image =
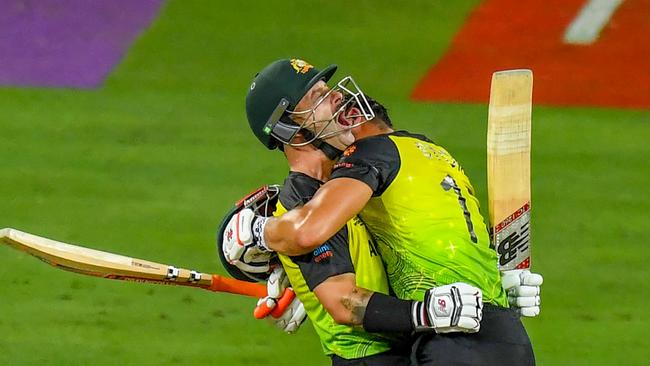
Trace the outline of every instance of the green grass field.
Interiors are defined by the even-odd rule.
[[[282,155],[266,151],[250,133],[245,120],[244,97],[253,74],[275,58],[298,56],[318,65],[338,63],[342,74],[352,74],[368,93],[387,104],[398,127],[425,134],[446,147],[462,162],[485,204],[485,155],[486,105],[412,103],[407,97],[418,79],[440,57],[476,1],[435,2],[413,1],[405,8],[387,0],[352,3],[341,1],[295,4],[267,1],[244,6],[233,2],[169,1],[154,24],[138,39],[102,89],[89,91],[53,89],[0,89],[0,227],[12,227],[56,239],[141,258],[223,274],[214,249],[215,229],[230,203],[262,183],[280,183],[287,171]],[[645,308],[650,290],[645,260],[650,255],[648,225],[650,197],[645,191],[649,180],[650,112],[596,109],[535,107],[533,145],[533,268],[544,275],[542,316],[526,322],[540,365],[584,365],[643,364],[647,360],[649,318]],[[252,317],[253,299],[190,289],[107,281],[55,270],[22,253],[0,247],[0,365],[258,365],[328,365],[310,324],[291,337]]]

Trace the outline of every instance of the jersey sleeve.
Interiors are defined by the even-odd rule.
[[[298,266],[308,287],[311,291],[328,278],[341,274],[355,272],[350,253],[349,244],[349,237],[346,225],[327,241],[310,253],[299,256],[290,256],[291,260]],[[312,198],[322,183],[301,173],[292,172],[285,181],[279,197],[282,212],[305,204]]]
[[[386,135],[381,135],[365,138],[356,142],[345,150],[343,156],[334,166],[330,179],[334,179],[343,177],[352,178],[363,182],[369,186],[373,191],[373,196],[378,196],[382,194],[390,184],[398,173],[400,166],[400,159],[398,151],[393,141]]]
[[[331,277],[346,273],[355,273],[349,249],[347,227],[344,227],[331,238],[312,252],[306,255],[290,257],[298,265],[311,292],[320,284]]]

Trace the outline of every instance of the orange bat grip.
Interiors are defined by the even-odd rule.
[[[286,288],[282,296],[279,300],[275,308],[271,312],[271,316],[275,318],[279,318],[290,305],[295,297],[295,292],[290,288]]]
[[[256,319],[262,319],[269,315],[271,313],[272,309],[269,308],[266,304],[266,302],[263,302],[263,303],[255,307],[254,312],[253,314]]]
[[[218,292],[226,292],[260,298],[266,296],[267,294],[266,286],[262,285],[230,278],[224,277],[214,274],[212,276],[212,282],[208,290]]]
[[[256,307],[253,314],[256,319],[262,319],[270,315],[275,318],[279,318],[289,306],[295,297],[295,292],[290,288],[286,288],[282,296],[278,300],[276,305],[272,310],[266,305],[266,301]]]

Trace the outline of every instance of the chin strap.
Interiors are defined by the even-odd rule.
[[[312,143],[315,147],[321,150],[329,159],[333,161],[337,160],[342,153],[342,151],[327,143],[326,142],[319,139],[315,139]]]
[[[333,146],[326,142],[320,139],[315,139],[311,144],[315,147],[323,152],[329,159],[333,161],[337,160],[342,153],[342,151]],[[310,131],[306,129],[302,129],[301,131],[304,135],[307,140],[313,139],[314,134]]]

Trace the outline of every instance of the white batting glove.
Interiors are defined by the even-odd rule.
[[[267,292],[268,296],[259,300],[265,300],[267,308],[271,310],[276,306],[278,301],[284,293],[286,288],[289,286],[289,281],[285,271],[282,266],[277,266],[272,272],[269,276],[267,283]],[[260,301],[257,302],[259,307],[261,305]]]
[[[434,330],[438,333],[449,333],[454,332],[475,333],[479,331],[483,305],[481,290],[465,283],[454,283],[452,284],[433,288],[427,291],[423,302],[417,301],[413,303],[412,312],[414,325],[416,331],[427,331]]]
[[[532,273],[528,270],[510,270],[502,272],[502,287],[507,293],[510,307],[515,309],[519,312],[521,316],[528,317],[536,317],[540,312],[540,306],[541,302],[540,293],[541,286],[543,282],[543,278],[540,274]]]
[[[264,316],[272,322],[277,327],[285,332],[290,334],[295,332],[304,321],[307,315],[302,303],[293,293],[293,291],[288,292],[286,291],[289,285],[289,280],[283,268],[279,266],[272,271],[267,282],[267,296],[258,300],[255,312],[256,317]],[[293,296],[291,303],[287,305],[285,300],[283,300],[285,296]],[[275,309],[279,306],[284,309]]]
[[[224,231],[223,244],[222,249],[225,257],[230,264],[234,265],[243,271],[253,273],[262,273],[267,272],[270,268],[269,264],[273,253],[265,244],[263,235],[265,224],[269,218],[257,215],[250,209],[243,209],[232,217]]]
[[[289,306],[284,310],[279,317],[267,317],[275,326],[286,333],[291,334],[297,331],[306,318],[307,314],[301,301],[296,297],[295,297]],[[261,302],[265,299],[260,299]]]

